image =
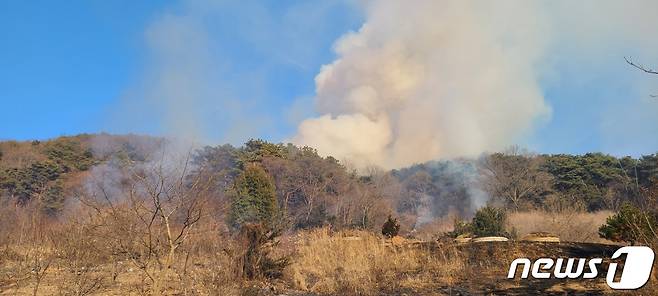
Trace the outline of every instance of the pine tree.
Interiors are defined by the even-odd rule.
[[[259,223],[271,225],[278,213],[278,206],[276,196],[275,187],[271,178],[262,167],[256,164],[248,164],[240,175],[236,179],[233,188],[233,201],[231,206],[230,221],[234,227],[238,227],[246,223]]]

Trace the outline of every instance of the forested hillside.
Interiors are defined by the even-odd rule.
[[[582,155],[537,155],[516,148],[471,159],[439,160],[390,171],[373,168],[356,170],[332,157],[321,157],[313,148],[251,140],[239,147],[228,145],[209,146],[193,149],[165,139],[132,135],[118,136],[102,134],[63,137],[46,141],[0,142],[0,292],[87,295],[97,293],[130,294],[275,295],[279,293],[324,294],[433,293],[440,290],[450,294],[453,287],[482,291],[483,287],[459,287],[460,283],[490,286],[487,279],[467,280],[469,274],[481,272],[482,261],[491,261],[486,267],[490,280],[504,277],[508,261],[492,261],[475,246],[463,248],[453,237],[506,236],[513,240],[499,249],[509,259],[525,252],[545,252],[547,248],[522,245],[522,237],[549,232],[574,245],[564,250],[578,250],[580,243],[630,243],[657,244],[658,210],[658,154],[647,155],[638,159],[594,153]],[[601,291],[596,285],[586,291]],[[521,295],[529,288],[520,286]],[[596,250],[611,250],[610,245]],[[656,283],[647,285],[655,291]]]
[[[246,164],[255,164],[265,171],[275,191],[277,202],[288,228],[295,229],[331,225],[338,228],[378,228],[389,213],[402,218],[403,229],[410,230],[419,225],[450,214],[468,218],[478,208],[488,204],[515,210],[578,208],[588,211],[617,210],[625,201],[641,205],[646,202],[646,193],[656,186],[658,178],[658,154],[646,155],[637,159],[629,157],[620,158],[599,153],[580,155],[535,155],[516,148],[503,153],[484,155],[478,159],[462,159],[430,162],[392,171],[375,169],[357,172],[331,157],[320,157],[313,148],[271,143],[253,139],[240,148],[229,145],[209,146],[186,152],[191,160],[189,174],[203,174],[209,181],[211,200],[228,208],[232,201],[235,180],[244,170]],[[81,192],[87,190],[100,171],[165,160],[174,152],[163,139],[139,136],[114,136],[102,134],[58,138],[53,140],[24,142],[7,141],[0,143],[0,192],[4,206],[37,203],[50,216],[56,216]]]

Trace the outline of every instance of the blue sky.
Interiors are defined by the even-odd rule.
[[[2,43],[0,51],[0,98],[4,110],[0,120],[0,138],[11,139],[47,138],[65,134],[98,131],[101,127],[98,117],[102,117],[104,111],[135,76],[140,67],[141,31],[150,16],[158,7],[151,5],[129,5],[128,1],[108,7],[107,1],[66,1],[64,6],[62,2],[44,1],[3,1],[0,5],[0,39]]]
[[[320,67],[336,58],[331,45],[344,33],[358,29],[364,21],[363,13],[348,1],[224,1],[211,5],[200,1],[176,2],[154,1],[9,1],[0,1],[0,135],[0,139],[41,139],[87,132],[165,134],[167,116],[200,118],[203,132],[211,142],[237,142],[250,137],[260,137],[276,141],[285,139],[294,133],[297,123],[313,113],[314,79]],[[517,143],[536,151],[550,153],[579,153],[598,151],[620,155],[638,155],[658,152],[658,99],[648,98],[652,90],[658,93],[658,77],[651,77],[629,67],[623,61],[623,55],[632,55],[648,63],[658,62],[655,49],[626,45],[624,40],[611,40],[612,45],[590,52],[576,54],[582,47],[561,46],[548,55],[541,87],[553,114]],[[142,99],[152,95],[151,87],[166,80],[168,69],[178,70],[182,66],[162,59],[162,55],[179,57],[193,75],[181,90],[200,89],[194,108],[171,106],[177,113],[157,108],[157,99]],[[199,43],[191,51],[180,52],[176,44],[161,45],[161,30],[169,26],[183,36],[179,40],[173,32],[170,38],[183,42]],[[222,104],[213,104],[215,96],[223,96]],[[189,32],[200,35],[194,38],[187,36]]]

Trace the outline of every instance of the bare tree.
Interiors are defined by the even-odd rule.
[[[542,161],[539,157],[530,155],[516,148],[512,148],[507,153],[494,153],[483,158],[480,163],[480,169],[482,177],[481,181],[484,189],[493,197],[502,199],[512,206],[516,210],[518,210],[523,201],[530,201],[532,197],[537,197],[550,190],[552,182],[551,175],[540,170]]]
[[[190,152],[180,160],[165,159],[164,155],[157,161],[138,166],[120,167],[122,178],[117,184],[97,183],[93,191],[81,196],[80,201],[92,209],[95,214],[92,219],[98,225],[91,228],[99,232],[97,236],[107,238],[114,249],[118,250],[139,268],[153,284],[152,290],[157,294],[163,287],[164,281],[173,268],[177,252],[193,232],[194,227],[201,219],[210,183],[207,174],[190,174]],[[112,186],[120,186],[120,188],[107,188]]]
[[[308,225],[313,217],[313,211],[332,203],[344,185],[346,176],[340,171],[342,167],[320,157],[312,150],[304,148],[292,157],[294,161],[278,158],[267,158],[263,160],[264,166],[274,177],[279,198],[283,209],[298,225]]]

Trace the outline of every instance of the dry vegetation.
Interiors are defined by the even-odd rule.
[[[509,264],[515,257],[568,256],[575,257],[608,256],[612,246],[590,244],[610,242],[599,238],[599,228],[621,203],[631,201],[645,209],[656,209],[656,192],[632,187],[650,187],[655,155],[637,160],[621,159],[623,164],[608,156],[598,154],[582,156],[491,155],[482,168],[472,161],[427,163],[391,172],[375,170],[364,176],[348,170],[332,157],[321,157],[311,148],[280,145],[254,140],[238,148],[228,145],[209,147],[177,158],[160,151],[162,141],[129,136],[116,138],[104,135],[61,138],[46,142],[0,142],[0,295],[443,295],[482,293],[510,294],[582,292],[597,293],[608,291],[600,278],[590,282],[530,282],[505,279]],[[449,238],[457,220],[469,220],[473,215],[473,182],[482,182],[490,197],[488,205],[508,218],[506,223],[474,223],[499,226],[494,231],[519,239],[531,232],[547,232],[560,236],[560,245],[531,244],[514,240],[508,243],[458,245]],[[380,234],[387,217],[398,223],[401,237],[385,238]],[[642,221],[631,220],[634,232],[646,238],[635,242],[653,243],[654,234],[646,232]],[[630,180],[626,170],[633,164],[639,165],[640,179]],[[623,225],[617,225],[612,234],[623,232]],[[654,291],[654,278],[644,291]]]
[[[370,295],[388,291],[416,291],[453,286],[464,269],[464,264],[454,248],[439,249],[436,253],[425,248],[402,244],[398,245],[384,244],[382,239],[368,232],[359,231],[338,233],[330,235],[327,229],[320,229],[301,234],[297,243],[297,253],[292,264],[287,271],[287,276],[297,289],[325,294],[363,294]]]
[[[16,228],[9,233],[3,232],[3,243],[0,249],[0,294],[5,295],[289,295],[433,295],[464,294],[487,291],[496,294],[526,295],[530,293],[548,292],[613,293],[605,286],[603,278],[583,282],[579,280],[535,282],[505,279],[510,260],[519,257],[535,258],[542,256],[558,257],[595,256],[608,257],[615,248],[602,245],[592,245],[595,250],[582,249],[584,253],[569,253],[580,250],[580,245],[572,243],[553,245],[516,242],[457,245],[450,242],[441,243],[409,240],[398,237],[387,239],[368,231],[347,230],[334,232],[327,227],[283,235],[277,244],[269,246],[272,257],[287,257],[291,260],[280,279],[261,277],[250,280],[242,276],[245,242],[235,237],[223,236],[210,217],[204,217],[171,260],[169,268],[158,262],[167,250],[157,251],[148,259],[149,250],[139,247],[122,250],[115,246],[116,238],[93,231],[97,224],[85,219],[68,222],[45,221],[46,217],[36,215],[28,209],[18,208],[11,213],[3,212],[1,223],[15,221]],[[655,276],[643,291],[654,291]],[[531,213],[517,213],[512,217],[528,217]]]
[[[126,218],[104,231],[98,229],[110,224],[84,218],[58,223],[21,207],[9,214],[6,209],[1,222],[5,225],[11,220],[18,222],[15,230],[3,232],[3,246],[0,250],[0,293],[11,295],[218,295],[272,294],[277,291],[300,293],[304,291],[321,294],[355,294],[372,295],[387,291],[431,291],[435,289],[448,289],[456,283],[465,266],[454,247],[447,247],[436,252],[418,246],[408,246],[399,241],[395,245],[385,244],[385,240],[368,231],[350,231],[333,233],[327,228],[316,229],[282,237],[280,245],[274,246],[272,256],[293,258],[290,265],[285,268],[282,280],[268,280],[261,278],[250,281],[241,276],[245,245],[238,238],[217,236],[219,229],[214,229],[210,219],[203,219],[179,251],[169,258],[166,244],[152,250],[139,245],[139,235],[149,236],[138,231],[121,246],[112,232],[121,232],[123,227],[136,227]]]
[[[122,224],[101,224],[99,220],[84,218],[76,219],[61,223],[23,209],[17,209],[12,213],[3,212],[2,225],[14,220],[17,228],[4,235],[0,252],[0,294],[17,295],[174,295],[237,295],[241,290],[240,272],[236,268],[240,248],[232,240],[216,235],[218,231],[207,219],[188,236],[189,241],[171,256],[166,241],[155,242],[162,238],[154,236],[152,249],[139,243],[149,235],[135,229],[133,236],[119,242],[115,233],[124,234],[122,227],[134,227],[133,221],[115,221]]]
[[[581,211],[570,211],[552,212],[546,211],[534,210],[523,212],[514,212],[510,213],[507,221],[509,229],[516,233],[519,238],[533,232],[547,232],[556,235],[563,241],[576,242],[614,243],[599,237],[599,227],[605,223],[607,218],[614,214],[612,211],[585,212]]]

